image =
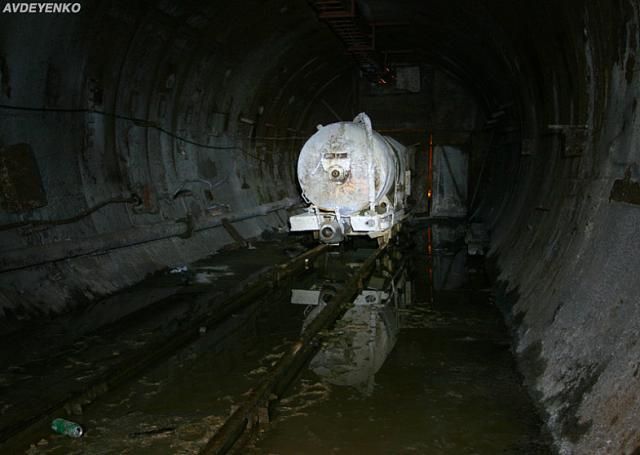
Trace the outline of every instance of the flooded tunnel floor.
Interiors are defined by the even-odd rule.
[[[190,265],[187,272],[156,274],[141,284],[81,311],[61,316],[47,326],[25,329],[23,333],[5,335],[0,353],[0,364],[6,367],[0,373],[0,431],[38,415],[70,396],[76,397],[68,412],[62,411],[55,416],[67,418],[85,425],[88,434],[79,440],[71,440],[51,433],[46,422],[36,428],[42,437],[31,441],[31,452],[56,453],[123,453],[129,443],[134,447],[147,444],[149,437],[140,437],[140,445],[126,437],[117,448],[102,438],[99,429],[109,427],[104,419],[111,420],[127,434],[137,432],[136,428],[154,426],[156,411],[145,417],[141,402],[145,397],[152,408],[165,407],[164,417],[174,415],[170,405],[181,398],[185,389],[195,399],[197,392],[205,396],[204,390],[193,384],[206,384],[213,378],[219,382],[220,371],[230,370],[229,363],[239,363],[230,353],[237,352],[244,357],[247,345],[237,340],[251,339],[258,343],[263,342],[255,331],[259,329],[273,338],[283,331],[281,324],[291,323],[288,316],[292,311],[295,325],[300,319],[298,307],[276,320],[255,324],[256,310],[252,310],[250,318],[244,311],[233,315],[217,330],[201,334],[198,341],[157,368],[138,382],[94,400],[91,385],[106,374],[108,378],[118,374],[119,368],[129,368],[130,358],[139,358],[160,342],[170,340],[207,314],[211,306],[250,282],[274,264],[285,262],[306,249],[293,240],[260,242],[249,248],[221,252]],[[19,438],[0,445],[0,453],[22,453],[28,438]],[[260,351],[253,359],[252,369],[264,353]],[[197,371],[205,371],[210,377],[198,378]],[[158,453],[174,453],[168,446]],[[97,393],[103,393],[108,387],[100,385]],[[122,434],[115,429],[111,432],[117,437]],[[160,390],[168,390],[166,394],[157,396]],[[227,405],[220,419],[229,411]],[[156,440],[165,435],[151,435]],[[193,415],[208,416],[199,411]],[[220,354],[223,345],[228,351]],[[246,331],[238,332],[239,325]]]
[[[368,387],[337,386],[306,369],[274,409],[271,422],[251,445],[238,452],[253,454],[390,454],[413,453],[438,454],[549,454],[538,416],[521,382],[510,348],[510,336],[484,282],[475,282],[473,289],[438,291],[430,301],[423,256],[413,266],[413,301],[399,311],[399,332],[393,349]],[[27,454],[152,454],[197,454],[251,388],[259,383],[299,334],[305,307],[291,304],[289,290],[282,290],[235,314],[217,329],[204,332],[198,341],[147,372],[143,377],[98,399],[80,415],[70,417],[85,426],[86,435],[78,440],[52,434],[32,443]]]
[[[277,409],[274,421],[251,446],[251,454],[324,454],[333,453],[356,454],[546,454],[551,453],[539,417],[519,375],[511,349],[511,337],[501,314],[495,305],[482,257],[467,257],[465,245],[442,249],[432,257],[422,252],[431,251],[424,234],[415,237],[415,247],[408,251],[410,280],[414,283],[411,303],[398,311],[399,330],[396,343],[383,365],[366,387],[334,386],[308,369]]]
[[[82,438],[74,439],[53,433],[33,443],[26,453],[55,455],[80,454],[134,454],[138,455],[169,454],[197,454],[207,441],[224,422],[233,408],[248,390],[263,378],[275,361],[283,355],[285,348],[298,336],[302,307],[289,305],[289,295],[281,292],[239,311],[214,330],[206,330],[195,343],[146,372],[142,377],[99,398],[79,415],[66,417],[81,424],[86,432]]]
[[[509,337],[498,312],[488,301],[489,293],[444,292],[436,295],[436,304],[417,304],[403,315],[402,327],[395,347],[375,377],[375,386],[370,394],[353,388],[326,384],[308,371],[281,406],[279,416],[252,449],[253,454],[321,454],[334,453],[357,454],[388,454],[411,453],[438,454],[548,454],[541,432],[540,422],[518,375],[510,350]]]

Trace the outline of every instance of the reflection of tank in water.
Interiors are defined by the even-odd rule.
[[[341,385],[359,386],[363,388],[368,388],[372,385],[374,375],[381,367],[394,346],[396,341],[398,327],[395,312],[388,305],[356,305],[349,309],[337,324],[332,335],[325,342],[310,364],[310,369],[331,383]]]
[[[410,150],[391,138],[383,136],[373,130],[368,116],[362,112],[351,122],[338,122],[321,127],[303,146],[298,161],[298,178],[304,197],[310,204],[306,213],[290,217],[291,231],[314,231],[321,242],[332,244],[340,243],[346,236],[367,235],[372,238],[378,238],[380,243],[386,243],[398,228],[399,224],[407,215],[407,198],[410,193]]]
[[[407,269],[399,256],[394,260],[386,257],[366,283],[364,289],[325,339],[320,349],[310,364],[310,369],[331,383],[338,385],[348,385],[370,390],[375,373],[380,369],[395,344],[398,331],[398,308],[408,306],[411,299],[410,284],[407,280]],[[307,304],[311,310],[306,317],[302,331],[323,310],[327,303],[340,290],[340,282],[326,280],[314,285],[309,290],[293,289],[292,303]],[[333,261],[354,264],[353,259],[335,253]],[[328,268],[336,272],[330,263]]]

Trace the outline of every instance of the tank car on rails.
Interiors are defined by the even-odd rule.
[[[321,242],[329,244],[338,244],[349,236],[367,236],[378,239],[379,244],[386,244],[399,228],[400,223],[408,216],[407,200],[411,190],[411,166],[413,150],[388,137],[381,135],[373,130],[370,119],[365,113],[361,113],[351,122],[339,122],[317,127],[318,131],[303,145],[297,164],[298,178],[303,197],[309,205],[305,213],[290,217],[291,231],[312,231]]]

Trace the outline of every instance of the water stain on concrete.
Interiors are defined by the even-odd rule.
[[[575,379],[569,381],[560,393],[551,398],[550,401],[563,403],[558,418],[561,433],[571,441],[575,443],[579,441],[581,437],[589,431],[592,425],[592,419],[582,420],[578,412],[579,408],[583,401],[585,396],[589,393],[597,382],[606,365],[592,364],[587,365],[579,365],[572,369],[577,371]]]

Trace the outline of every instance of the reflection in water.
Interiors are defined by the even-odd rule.
[[[411,297],[410,284],[407,280],[406,261],[403,261],[399,252],[393,252],[381,262],[363,290],[327,337],[310,364],[310,369],[331,384],[353,386],[366,394],[371,394],[374,384],[374,377],[395,345],[398,331],[398,309],[408,304]],[[339,283],[326,283],[315,285],[311,289],[317,289],[318,302],[309,313],[303,324],[303,331],[326,305],[324,297],[329,294],[325,290],[339,288]],[[300,291],[294,291],[294,295],[298,296]]]
[[[467,247],[464,240],[466,231],[463,225],[437,224],[429,227],[431,234],[432,287],[434,291],[453,289],[458,289],[464,286],[467,279],[466,263],[467,253]]]
[[[302,382],[291,390],[292,401],[286,403],[283,413],[247,452],[253,454],[276,453],[281,455],[294,454],[363,453],[374,455],[412,453],[451,455],[464,454],[548,454],[547,442],[541,430],[541,423],[517,373],[511,351],[509,334],[489,292],[481,256],[467,256],[464,242],[465,230],[447,226],[432,226],[431,236],[427,230],[417,233],[413,250],[405,253],[411,260],[403,297],[384,308],[401,316],[395,344],[384,346],[376,340],[380,355],[367,357],[365,346],[373,340],[371,326],[367,324],[367,315],[382,318],[379,311],[363,308],[346,315],[336,329],[336,340],[330,338],[302,377]],[[370,380],[366,395],[351,387],[341,387],[339,380],[372,378],[372,369],[377,370],[375,388]],[[306,386],[319,388],[318,373],[322,382],[332,382],[331,386],[305,400]],[[380,327],[396,326],[387,322],[397,320],[392,317],[383,322],[377,321],[375,332],[384,333]],[[365,334],[355,335],[344,328],[350,326],[365,328]],[[357,364],[365,371],[355,372]],[[376,362],[385,360],[381,368]],[[392,349],[387,357],[385,350]]]
[[[337,325],[332,334],[326,341],[311,362],[310,366],[311,370],[331,384],[354,386],[366,393],[371,393],[374,383],[374,375],[380,368],[395,344],[397,337],[396,312],[387,305],[358,305],[349,309]]]
[[[400,261],[400,253],[396,252],[376,272],[361,295],[355,300],[354,304],[338,322],[310,364],[310,369],[331,384],[354,386],[368,395],[373,391],[374,377],[395,345],[398,332],[398,301],[404,307],[410,306],[410,293],[407,284],[407,261]],[[465,231],[462,225],[443,224],[430,226],[418,242],[426,242],[428,261],[429,302],[434,291],[462,288],[467,281]],[[303,330],[322,310],[326,304],[324,297],[340,288],[338,283],[325,281],[322,285],[311,286],[316,290],[318,303],[314,304],[303,324]]]

